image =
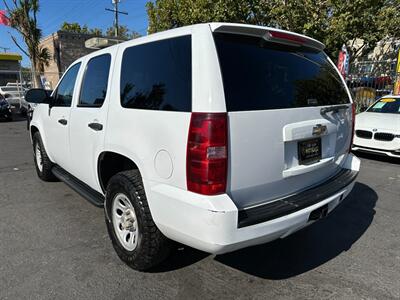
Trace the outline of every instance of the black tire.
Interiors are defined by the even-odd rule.
[[[36,132],[33,137],[33,143],[34,159],[36,171],[40,179],[47,182],[56,181],[57,181],[57,179],[53,174],[51,171],[53,164],[49,158],[44,147],[41,137],[39,132]],[[42,161],[42,170],[39,169],[37,159],[35,154],[36,148],[37,144],[38,145],[40,150]]]
[[[162,234],[154,223],[148,204],[139,170],[131,170],[118,173],[111,178],[108,184],[106,194],[106,206],[105,204],[107,229],[114,248],[121,260],[134,269],[142,271],[147,270],[155,266],[167,258],[172,248],[172,242]],[[112,219],[112,207],[115,200],[115,196],[120,193],[124,194],[129,200],[135,211],[139,231],[137,239],[137,247],[129,252],[120,242],[115,231]]]
[[[6,119],[6,121],[10,122],[14,120],[13,119],[12,115],[8,115]]]

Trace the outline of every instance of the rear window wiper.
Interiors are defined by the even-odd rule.
[[[333,106],[321,108],[320,113],[321,115],[325,115],[326,114],[329,112],[334,112],[336,113],[340,110],[344,109],[348,109],[350,107],[347,105],[336,105],[338,106]]]

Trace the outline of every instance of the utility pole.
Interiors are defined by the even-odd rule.
[[[114,9],[110,9],[106,8],[105,10],[109,11],[114,12],[115,16],[114,17],[115,37],[118,37],[119,33],[119,14],[128,15],[128,13],[126,12],[119,11],[118,6],[121,0],[112,0],[112,4],[114,5]]]
[[[113,0],[114,4],[115,14],[115,35],[117,38],[119,34],[118,30],[119,32],[119,28],[118,15],[119,17],[118,10],[118,4],[120,0]]]

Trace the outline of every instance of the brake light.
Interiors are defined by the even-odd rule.
[[[189,130],[187,149],[187,187],[189,191],[206,195],[214,195],[226,192],[227,174],[227,113],[192,113]]]
[[[318,41],[308,38],[289,33],[285,32],[275,31],[266,31],[268,32],[264,35],[264,39],[268,41],[283,44],[295,46],[303,46],[310,47],[317,50],[321,51],[325,48],[324,44],[323,44]]]
[[[300,37],[295,35],[290,34],[283,32],[271,31],[269,32],[270,36],[274,39],[285,40],[292,42],[299,43],[297,44],[302,44],[306,42],[306,39]]]
[[[354,136],[355,130],[355,121],[356,109],[354,101],[352,104],[352,127],[351,138],[349,148],[349,152],[351,152]]]

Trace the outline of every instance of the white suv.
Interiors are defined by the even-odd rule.
[[[335,67],[323,51],[323,44],[305,36],[266,27],[219,23],[212,23],[184,27],[143,37],[95,52],[78,60],[67,70],[49,99],[44,91],[31,90],[26,97],[42,95],[42,102],[35,109],[30,127],[38,176],[44,180],[61,179],[98,207],[104,205],[106,223],[111,240],[120,258],[135,269],[144,270],[156,265],[166,257],[175,241],[211,253],[219,254],[285,237],[331,212],[351,191],[359,169],[359,160],[349,152],[352,138],[354,112],[349,92]]]

